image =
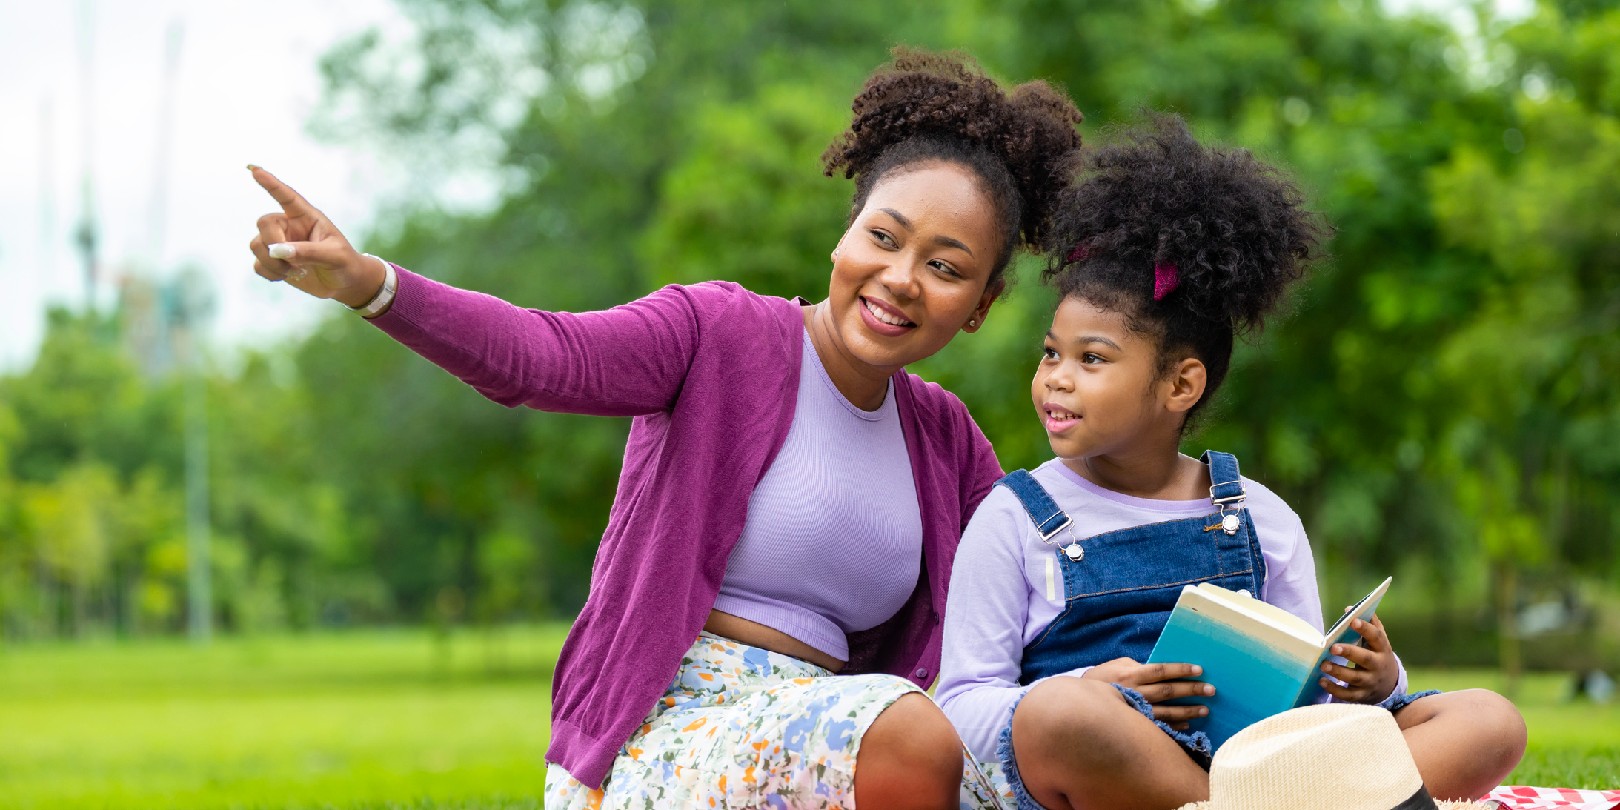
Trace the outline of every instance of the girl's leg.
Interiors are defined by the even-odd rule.
[[[924,694],[914,692],[902,696],[876,717],[862,737],[856,759],[854,783],[856,807],[902,810],[957,810],[963,776],[963,748],[955,729],[935,703]]]
[[[1012,718],[1012,745],[1020,776],[1031,797],[1050,810],[1076,809],[1167,810],[1208,798],[1208,776],[1169,735],[1138,711],[1109,683],[1056,676],[1038,684],[1023,697]]]
[[[1437,800],[1474,800],[1497,786],[1519,762],[1525,750],[1527,731],[1521,715],[1511,702],[1490,690],[1471,689],[1420,698],[1396,712],[1394,716],[1402,730],[1426,787]]]

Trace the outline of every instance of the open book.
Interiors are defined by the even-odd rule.
[[[1334,644],[1356,644],[1362,636],[1350,627],[1352,620],[1372,616],[1392,580],[1388,577],[1322,633],[1302,619],[1245,593],[1230,591],[1208,583],[1185,586],[1147,662],[1152,663],[1191,663],[1204,667],[1199,679],[1216,687],[1216,695],[1172,701],[1208,705],[1209,715],[1191,721],[1191,730],[1205,732],[1216,749],[1240,729],[1276,713],[1316,702],[1322,695],[1320,667]]]

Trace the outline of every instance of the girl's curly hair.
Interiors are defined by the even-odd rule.
[[[1042,81],[1024,83],[1006,92],[966,55],[895,48],[893,60],[875,71],[852,102],[853,122],[823,154],[826,175],[842,174],[857,181],[849,221],[859,213],[872,189],[887,174],[925,162],[942,161],[963,165],[975,172],[994,205],[1003,242],[989,281],[994,290],[1017,246],[1038,244],[1056,197],[1072,178],[1081,138],[1076,127],[1084,117],[1064,94]]]
[[[1073,296],[1124,313],[1133,329],[1159,339],[1161,369],[1166,372],[1180,353],[1190,351],[1206,365],[1206,390],[1195,411],[1212,398],[1228,371],[1234,336],[1258,330],[1290,285],[1304,275],[1331,229],[1306,207],[1299,189],[1286,177],[1245,150],[1199,145],[1180,116],[1160,113],[1107,146],[1089,151],[1082,161],[1080,178],[1062,191],[1041,243],[1048,260],[1044,278],[1065,298]],[[1155,301],[1156,266],[1172,265],[1179,284]]]

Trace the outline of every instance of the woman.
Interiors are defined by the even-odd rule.
[[[1006,91],[957,57],[903,51],[871,77],[853,103],[855,121],[824,155],[826,169],[856,179],[849,226],[833,250],[828,298],[816,304],[765,297],[724,282],[671,287],[609,311],[579,314],[530,310],[433,282],[353,249],[323,215],[261,168],[252,173],[283,209],[260,219],[252,248],[260,276],[351,305],[389,334],[498,402],[557,411],[634,417],[615,500],[593,569],[590,595],[566,642],[555,674],[546,807],[790,806],[955,808],[964,773],[961,742],[922,689],[935,677],[949,569],[962,527],[1002,472],[990,447],[956,398],[902,370],[984,323],[1014,249],[1033,240],[1079,144],[1073,103],[1041,82]]]

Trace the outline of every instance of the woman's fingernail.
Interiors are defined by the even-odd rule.
[[[283,260],[290,259],[295,254],[295,249],[293,245],[288,243],[275,243],[268,246],[268,254],[273,258]]]
[[[253,164],[249,163],[246,168],[250,171],[256,170],[260,168],[257,164]]]

